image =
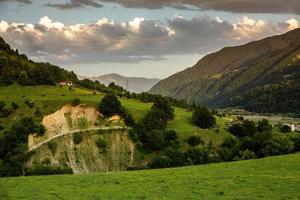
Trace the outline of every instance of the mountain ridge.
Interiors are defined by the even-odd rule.
[[[80,79],[89,79],[95,81],[97,81],[96,80],[105,85],[109,85],[112,82],[128,90],[128,91],[137,93],[146,92],[154,85],[161,80],[157,78],[133,77],[128,77],[115,73],[108,73],[110,74],[106,74],[99,76],[93,77],[79,76]]]
[[[166,95],[174,98],[187,100],[191,104],[205,104],[212,107],[222,107],[230,104],[232,99],[237,97],[254,88],[290,80],[298,80],[298,74],[300,62],[300,29],[295,29],[284,34],[270,37],[260,40],[251,42],[243,45],[232,47],[226,47],[217,52],[208,55],[199,60],[194,66],[175,74],[161,81],[150,89],[150,93]]]

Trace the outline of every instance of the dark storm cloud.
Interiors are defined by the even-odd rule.
[[[226,11],[236,13],[287,13],[300,14],[300,0],[103,0],[101,1],[117,3],[122,5],[125,7],[137,8],[141,8],[156,9],[164,7],[173,7],[183,9],[188,8],[188,6],[193,6],[202,10],[209,10]]]
[[[70,2],[59,4],[54,4],[50,3],[44,4],[49,7],[54,7],[60,9],[72,9],[82,7],[88,6],[98,8],[100,8],[104,6],[101,4],[96,0],[70,0]]]

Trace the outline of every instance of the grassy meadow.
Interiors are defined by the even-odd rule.
[[[6,129],[10,126],[14,119],[23,114],[35,117],[37,109],[44,115],[53,113],[67,103],[71,103],[73,99],[78,98],[84,103],[94,106],[97,106],[101,100],[104,94],[83,88],[76,87],[70,91],[68,87],[50,86],[26,86],[13,85],[5,87],[0,87],[0,101],[4,101],[8,106],[13,102],[17,103],[19,107],[9,118],[0,118],[1,123]],[[180,138],[182,140],[194,134],[200,135],[206,142],[212,141],[216,145],[222,142],[229,134],[225,127],[226,119],[217,118],[218,131],[211,129],[207,130],[198,128],[191,124],[192,113],[182,108],[175,108],[175,119],[169,122],[167,129],[170,130],[175,130]],[[122,105],[128,109],[132,114],[136,121],[138,121],[142,119],[150,109],[152,105],[151,103],[144,103],[138,100],[121,98]],[[33,108],[29,108],[25,103],[26,99],[28,101],[35,101],[35,104]]]
[[[52,200],[57,199],[80,200],[103,199],[126,200],[145,199],[158,200],[163,199],[167,200],[182,199],[196,200],[203,199],[267,199],[274,200],[293,199],[295,200],[300,199],[300,153],[288,155],[254,160],[194,166],[179,168],[141,171],[113,172],[97,174],[83,175],[71,175],[32,177],[4,178],[0,179],[0,199],[7,200]]]

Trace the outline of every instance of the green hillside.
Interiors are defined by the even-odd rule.
[[[189,103],[204,104],[214,107],[233,105],[244,107],[252,111],[261,112],[287,112],[300,113],[299,106],[300,54],[300,29],[296,29],[285,34],[271,37],[258,41],[253,42],[240,46],[224,48],[218,52],[210,54],[201,59],[196,65],[181,72],[175,74],[161,81],[150,90],[151,93],[164,95],[179,99],[186,99]],[[287,84],[288,86],[288,91],[283,90]]]
[[[197,166],[169,169],[126,172],[117,172],[87,175],[74,175],[31,177],[9,178],[4,178],[0,179],[0,197],[4,200],[13,200],[66,199],[70,200],[111,199],[171,199],[196,199],[269,199],[275,200],[290,199],[300,199],[300,154],[293,154],[291,155],[281,156],[263,159]]]
[[[88,89],[76,87],[70,91],[68,87],[50,86],[28,86],[10,85],[12,86],[0,87],[0,101],[4,101],[8,107],[13,102],[18,104],[20,108],[15,111],[8,118],[0,118],[0,120],[5,128],[8,128],[14,120],[19,116],[25,115],[40,118],[40,116],[36,116],[36,111],[40,111],[42,116],[44,116],[53,113],[64,105],[72,102],[73,99],[77,98],[81,99],[81,103],[85,103],[89,105],[97,107],[101,100],[104,94],[99,92],[94,93],[94,91]],[[207,130],[198,128],[192,124],[191,120],[192,116],[192,113],[182,108],[175,108],[175,118],[168,123],[167,129],[171,130],[175,130],[182,139],[198,133],[208,140],[212,139],[219,143],[225,137],[230,134],[225,129],[225,123],[224,119],[217,118],[218,124],[221,130],[219,133],[215,133],[213,129]],[[133,99],[121,98],[121,104],[131,112],[136,121],[140,121],[150,109],[152,103],[144,103],[138,100]],[[35,100],[34,108],[29,108],[25,103],[26,100],[29,101]]]

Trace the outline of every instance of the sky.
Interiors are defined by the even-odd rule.
[[[274,35],[281,34],[300,27],[300,0],[294,0],[162,0],[14,0],[0,0],[0,36],[14,48],[27,55],[33,60],[47,62],[58,65],[66,69],[75,71],[78,75],[91,76],[97,76],[109,73],[118,73],[125,76],[156,78],[165,78],[179,71],[192,66],[204,56],[228,46],[240,45],[255,40]]]

